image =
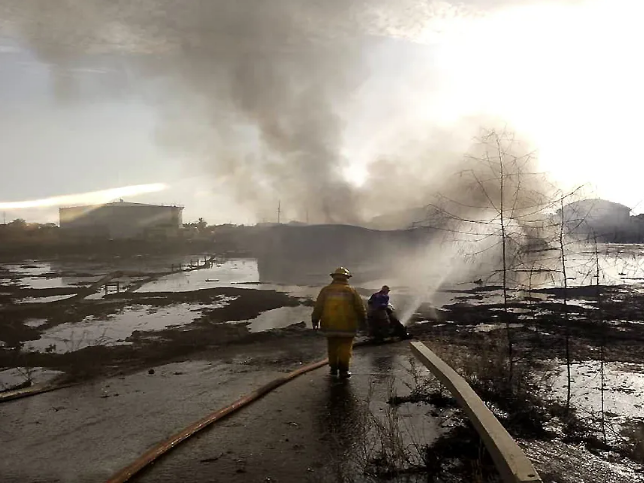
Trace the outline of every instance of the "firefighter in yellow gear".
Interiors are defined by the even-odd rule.
[[[339,267],[331,274],[332,282],[320,291],[312,315],[312,328],[317,329],[319,325],[327,340],[330,373],[334,376],[339,374],[342,379],[350,377],[349,367],[354,339],[360,326],[364,325],[366,320],[366,311],[364,303],[361,297],[354,288],[349,285],[350,271],[343,267]]]

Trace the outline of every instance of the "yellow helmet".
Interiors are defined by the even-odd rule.
[[[345,278],[350,278],[352,277],[351,272],[347,269],[343,267],[338,267],[334,272],[329,275],[334,278],[338,277]]]

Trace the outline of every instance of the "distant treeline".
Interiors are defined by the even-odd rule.
[[[197,222],[183,225],[192,235],[186,237],[159,239],[111,240],[96,238],[88,239],[67,237],[56,224],[27,223],[23,220],[18,219],[6,224],[0,224],[0,260],[53,257],[112,257],[117,256],[194,254],[198,253],[227,254],[234,256],[252,256],[259,252],[265,251],[265,237],[261,235],[266,231],[270,231],[276,225],[259,225],[249,226],[229,224],[225,225],[207,225],[202,218]],[[630,216],[626,215],[621,217],[611,216],[587,217],[567,216],[566,221],[568,232],[582,239],[592,239],[596,237],[598,242],[611,243],[644,243],[644,215]],[[559,220],[553,219],[552,222],[558,224]],[[284,228],[291,225],[280,225]]]
[[[627,244],[644,243],[644,217],[641,215],[629,217],[626,221],[616,222],[608,220],[604,220],[603,222],[589,221],[579,223],[573,220],[566,223],[569,233],[573,234],[582,239],[586,238],[590,240],[596,237],[598,242],[609,243],[620,243]]]
[[[242,243],[245,236],[239,236],[244,230],[240,228],[232,229],[224,227],[220,230],[216,227],[208,227],[208,236],[194,236],[185,238],[113,240],[97,238],[69,238],[54,224],[27,223],[19,219],[6,224],[0,224],[0,260],[19,260],[28,258],[85,257],[111,258],[116,256],[125,257],[140,255],[175,255],[180,254],[191,255],[201,253],[240,256],[248,255],[247,244]]]

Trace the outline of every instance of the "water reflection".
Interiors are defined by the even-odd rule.
[[[318,430],[324,451],[327,456],[325,470],[329,481],[346,481],[356,470],[362,453],[360,449],[364,439],[366,425],[367,412],[357,397],[349,381],[337,381],[330,378],[322,410],[318,412]]]
[[[89,316],[79,322],[71,322],[58,325],[44,331],[39,339],[26,342],[25,348],[30,351],[62,353],[74,352],[88,347],[122,345],[131,344],[126,340],[137,331],[142,333],[158,331],[190,324],[200,316],[202,310],[186,303],[159,308],[139,307],[129,307],[119,313],[109,315],[105,317]]]
[[[192,271],[181,272],[165,276],[144,285],[136,292],[182,292],[221,287],[239,286],[244,283],[253,283],[258,281],[257,262],[253,259],[230,259],[223,263],[218,263],[209,268]]]
[[[292,307],[282,307],[264,312],[254,319],[250,321],[249,329],[252,333],[287,327],[291,325],[307,321],[310,317],[312,308],[302,305]]]
[[[376,381],[383,381],[391,377],[394,367],[394,360],[395,356],[392,354],[387,354],[371,353],[369,356],[370,363],[373,369],[372,375]]]

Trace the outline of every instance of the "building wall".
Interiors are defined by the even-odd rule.
[[[162,228],[178,230],[182,225],[182,208],[178,207],[146,205],[135,205],[114,203],[100,206],[60,208],[60,229],[82,236],[105,237],[116,239],[139,238],[145,236],[147,231]]]

